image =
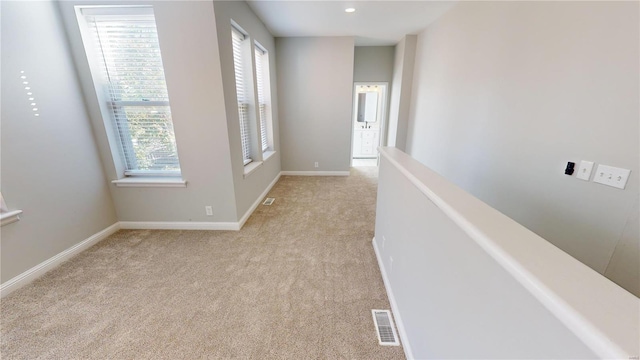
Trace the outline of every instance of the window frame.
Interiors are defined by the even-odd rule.
[[[253,83],[253,79],[246,70],[251,68],[251,57],[247,60],[246,46],[251,43],[248,33],[241,28],[238,24],[232,21],[231,26],[232,48],[235,90],[238,114],[243,165],[246,166],[255,161],[253,154],[252,137],[251,106],[253,102],[251,99],[252,90],[247,86]],[[237,45],[236,38],[243,37]]]
[[[169,90],[166,81],[165,71],[157,31],[157,23],[152,5],[76,5],[75,10],[84,49],[97,98],[103,122],[106,128],[112,156],[116,169],[116,173],[119,179],[130,177],[161,177],[174,178],[183,176],[177,141],[173,127],[173,121],[169,96]],[[89,19],[90,16],[99,16],[130,17],[134,19],[138,16],[152,19],[154,25],[158,43],[158,55],[163,77],[164,90],[167,95],[167,100],[123,100],[114,98],[111,92],[111,83],[105,74],[104,53],[101,47],[96,46]],[[178,168],[174,170],[146,170],[132,167],[131,159],[136,159],[135,154],[127,155],[125,149],[134,150],[133,143],[135,139],[122,128],[118,122],[118,116],[124,117],[125,107],[165,107],[169,117],[168,121],[171,128],[172,139],[171,144],[175,150],[175,161]]]
[[[257,92],[258,114],[260,126],[260,136],[261,150],[263,154],[274,150],[273,147],[271,119],[270,88],[269,63],[269,53],[264,46],[254,39],[254,49],[255,59],[254,66],[256,73],[255,83]]]

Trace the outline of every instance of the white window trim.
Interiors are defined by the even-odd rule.
[[[113,180],[112,181],[113,184],[118,187],[134,187],[141,188],[145,187],[162,188],[187,188],[187,181],[180,178],[160,177],[128,177],[123,179]]]
[[[254,65],[256,76],[254,80],[257,93],[256,94],[257,103],[256,110],[259,122],[259,141],[261,152],[264,153],[272,149],[272,144],[270,143],[271,133],[269,124],[270,112],[269,90],[270,80],[268,68],[265,69],[268,63],[268,52],[265,47],[261,45],[258,41],[254,40],[254,46],[255,60]]]
[[[257,169],[263,165],[264,161],[252,161],[252,162],[244,166],[244,173],[243,177],[246,178],[251,174],[255,172]]]
[[[11,211],[4,213],[0,214],[0,226],[3,226],[19,221],[20,219],[19,215],[24,211],[20,210],[13,210],[15,211]]]
[[[92,46],[87,49],[87,42],[92,43],[93,39],[90,34],[85,16],[110,16],[119,17],[124,15],[133,17],[137,16],[144,17],[151,15],[155,18],[153,6],[149,5],[78,5],[74,6],[83,43],[86,49],[85,53],[89,61],[90,74],[94,81],[96,94],[100,102],[99,107],[103,122],[108,132],[107,136],[110,144],[111,154],[114,161],[116,176],[121,180],[131,177],[148,177],[151,183],[157,183],[153,177],[181,177],[181,170],[165,171],[127,170],[127,161],[122,153],[123,145],[118,135],[117,125],[114,124],[112,107],[117,106],[168,106],[170,111],[170,101],[113,101],[108,93],[102,89],[103,85],[102,76],[96,74],[100,73],[98,61],[100,50],[94,50]],[[166,183],[174,183],[176,180],[170,179]],[[180,161],[178,156],[178,163],[181,169]],[[187,181],[179,180],[185,183]]]
[[[252,77],[247,78],[247,66],[252,63],[250,56],[248,64],[243,43],[249,40],[248,34],[236,23],[232,19],[231,24],[234,75],[238,108],[238,121],[240,128],[240,135],[243,165],[246,167],[255,162],[253,151],[252,126],[251,106],[252,106],[249,96],[252,92],[247,87],[248,83],[253,83]],[[236,46],[236,38],[242,37],[238,50]],[[238,88],[239,84],[238,77],[240,77],[242,87]],[[235,60],[240,60],[239,65]],[[239,50],[239,55],[235,52]],[[240,112],[240,108],[245,109]],[[240,98],[242,93],[243,100]],[[244,100],[247,102],[240,102]]]
[[[276,153],[276,151],[274,150],[268,150],[263,153],[263,161],[265,161],[265,162],[273,157]]]
[[[19,215],[22,214],[22,210],[14,210],[10,211],[7,206],[1,193],[0,194],[0,226],[2,226],[10,224],[20,220]]]

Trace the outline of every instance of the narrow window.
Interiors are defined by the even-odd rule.
[[[251,154],[250,123],[249,125],[249,99],[247,95],[245,77],[244,73],[245,61],[243,53],[243,42],[247,39],[244,34],[234,27],[232,27],[232,37],[233,47],[234,65],[236,85],[236,90],[238,105],[238,112],[240,125],[242,149],[244,164],[246,165],[252,161]]]
[[[255,45],[255,61],[256,75],[257,89],[259,108],[260,127],[261,135],[261,144],[262,152],[269,151],[269,133],[267,117],[268,105],[265,93],[269,88],[268,77],[264,76],[264,74],[268,74],[268,70],[267,51],[256,42]]]
[[[152,7],[128,7],[124,8],[104,7],[90,7],[80,9],[90,34],[85,40],[85,47],[88,52],[93,50],[92,58],[97,60],[90,70],[101,72],[102,83],[95,86],[103,86],[103,93],[116,130],[126,176],[145,175],[161,176],[166,175],[171,176],[180,175],[180,168],[163,65],[154,15]]]

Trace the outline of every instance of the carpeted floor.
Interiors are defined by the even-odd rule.
[[[120,231],[38,280],[3,299],[1,305],[1,359],[74,359],[97,358],[122,359],[270,358],[289,359],[327,358],[388,359],[404,358],[401,347],[378,346],[370,309],[390,309],[371,243],[374,228],[377,167],[353,168],[351,177],[282,177],[268,196],[277,198],[272,206],[259,206],[240,232],[130,230]]]

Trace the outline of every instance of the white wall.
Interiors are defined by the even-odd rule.
[[[2,174],[1,189],[9,208],[23,210],[21,221],[1,227],[1,279],[3,283],[115,223],[117,220],[85,107],[61,23],[54,2],[22,2],[4,1],[0,3],[1,19],[1,60],[2,64],[1,93],[1,152]],[[19,72],[24,71],[34,96],[40,116],[35,118]]]
[[[261,21],[253,12],[245,2],[225,1],[215,1],[214,6],[222,75],[227,113],[228,140],[230,145],[235,194],[237,205],[237,216],[241,218],[268,186],[281,173],[280,158],[277,85],[276,72],[276,54],[275,41],[273,37]],[[254,54],[253,41],[255,40],[267,50],[269,61],[271,104],[271,119],[274,149],[276,153],[270,157],[256,170],[246,177],[244,175],[244,168],[237,105],[231,31],[231,19],[249,33],[252,49],[250,54]],[[255,118],[257,128],[259,119]]]
[[[169,221],[230,222],[238,220],[233,177],[219,53],[213,2],[195,1],[155,1],[139,3],[153,5],[163,61],[183,179],[188,182],[186,188],[119,188],[111,185],[111,191],[120,221]],[[61,1],[59,5],[66,27],[92,120],[108,180],[122,177],[116,169],[107,140],[108,135],[100,112],[74,10],[74,4],[116,4],[116,1]],[[212,205],[214,216],[205,216],[205,205]]]
[[[387,142],[389,146],[393,146],[405,151],[406,143],[413,79],[413,72],[417,37],[414,35],[407,35],[395,46],[395,53],[393,73],[393,83],[391,89],[389,122]]]
[[[407,148],[409,154],[489,204],[503,212],[599,272],[604,274],[638,198],[639,148],[639,4],[635,2],[462,2],[456,6],[418,36]],[[582,159],[632,170],[626,190],[622,190],[576,179],[562,173],[567,161],[578,162]],[[625,263],[637,269],[639,236],[637,226],[625,235],[628,248],[633,254]],[[617,277],[621,269],[606,274],[622,285],[631,282]],[[638,284],[638,271],[623,272]]]
[[[350,167],[352,106],[353,96],[354,46],[354,37],[304,37],[300,38],[276,38],[280,129],[282,171],[348,171]],[[314,162],[319,162],[319,167],[314,169]]]

